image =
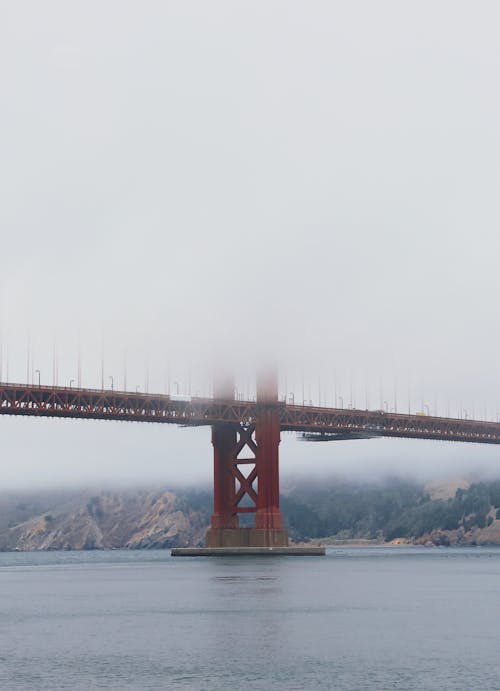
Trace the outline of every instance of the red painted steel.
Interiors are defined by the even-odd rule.
[[[240,401],[191,397],[184,401],[164,395],[102,390],[31,386],[20,384],[0,384],[0,414],[163,423],[190,426],[228,424],[238,429],[241,424],[244,428],[256,423],[262,404],[252,401]],[[500,444],[500,423],[493,422],[389,413],[381,411],[347,410],[291,405],[279,402],[274,405],[279,417],[281,431],[313,432],[344,435],[365,433],[374,436],[432,439],[450,441]]]
[[[280,419],[278,403],[278,385],[276,373],[261,372],[257,379],[257,397],[258,409],[256,423],[257,462],[256,466],[259,485],[255,523],[256,529],[271,530],[283,530],[283,522],[279,506],[279,454],[280,432]]]
[[[235,488],[234,467],[234,454],[237,443],[237,437],[236,430],[230,426],[215,425],[212,429],[212,441],[214,449],[214,510],[211,522],[211,527],[216,530],[234,528],[238,527],[237,505]]]
[[[217,424],[212,426],[212,440],[214,448],[214,511],[207,537],[207,546],[214,547],[252,546],[270,547],[287,546],[288,540],[279,507],[279,462],[280,422],[277,400],[277,379],[259,377],[257,389],[258,405],[255,422],[247,425],[241,423],[236,427],[226,424]],[[238,515],[243,513],[255,513],[255,522],[253,527],[240,528]],[[234,387],[230,385],[219,389],[228,399]],[[227,400],[229,405],[235,402]]]

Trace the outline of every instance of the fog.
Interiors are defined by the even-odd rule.
[[[495,419],[500,415],[498,294],[500,117],[498,24],[500,9],[496,2],[264,2],[33,2],[0,2],[0,250],[0,379],[210,395],[214,367],[222,362],[236,371],[238,394],[253,396],[255,367],[263,360],[279,363],[281,398],[325,404]],[[210,431],[145,425],[1,418],[0,488],[95,482],[196,481],[211,477]],[[282,473],[341,471],[366,476],[394,470],[426,475],[473,471],[496,472],[500,450],[471,445],[382,440],[305,445],[284,434],[281,449]]]
[[[209,486],[212,481],[210,430],[205,428],[177,428],[167,425],[131,423],[9,418],[10,425],[3,424],[3,445],[10,453],[2,462],[2,490],[68,488],[88,485],[115,488],[131,485],[141,487],[176,487],[183,485]],[[285,488],[293,479],[294,485],[308,479],[320,482],[340,477],[357,481],[375,481],[397,476],[423,482],[434,479],[463,478],[474,480],[500,477],[497,448],[486,445],[388,439],[316,443],[299,442],[295,434],[284,433],[280,448],[281,475]]]

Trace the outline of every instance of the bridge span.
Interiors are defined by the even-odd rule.
[[[207,398],[109,390],[0,383],[0,414],[13,415],[176,424],[181,426],[246,425],[255,424],[261,404],[256,401],[235,400],[231,398]],[[500,423],[476,420],[440,417],[418,414],[406,414],[373,410],[331,408],[292,404],[276,401],[274,405],[282,431],[303,433],[303,439],[309,441],[328,441],[338,439],[364,439],[378,436],[449,441],[500,444]]]

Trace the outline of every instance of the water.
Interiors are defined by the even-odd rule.
[[[325,558],[171,558],[167,552],[0,553],[0,688],[48,690],[129,689],[261,690],[328,689],[500,689],[500,549],[355,548],[330,550]]]

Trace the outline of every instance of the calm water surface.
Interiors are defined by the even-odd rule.
[[[330,550],[325,558],[171,558],[167,552],[0,553],[0,690],[125,689],[269,690],[318,689],[500,689],[500,549],[355,548]]]

